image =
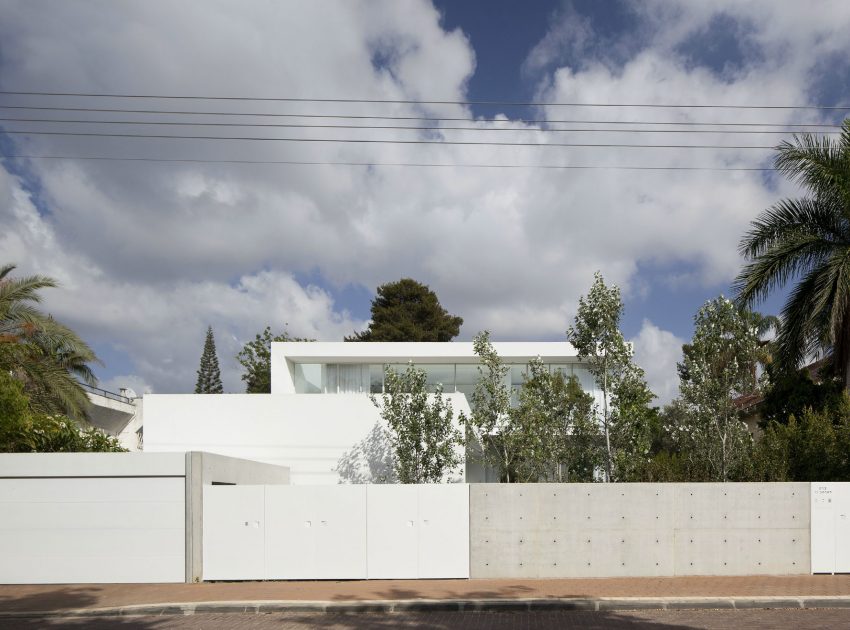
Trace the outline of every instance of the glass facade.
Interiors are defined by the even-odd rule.
[[[295,364],[293,372],[296,393],[369,393],[378,394],[383,392],[385,364],[320,364]],[[426,372],[426,387],[429,392],[435,392],[438,385],[442,385],[444,393],[462,393],[470,397],[480,376],[477,364],[423,364],[414,366]],[[590,372],[579,364],[546,364],[551,372],[561,372],[565,377],[576,376],[584,391],[592,392],[595,388],[595,382]],[[517,403],[517,393],[525,381],[527,370],[527,364],[506,364],[509,369],[505,384],[512,389],[512,402]],[[392,368],[399,372],[405,371],[409,364],[391,364]]]

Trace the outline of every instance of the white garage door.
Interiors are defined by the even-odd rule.
[[[185,571],[185,481],[181,478],[50,478],[0,479],[0,583],[184,582]]]

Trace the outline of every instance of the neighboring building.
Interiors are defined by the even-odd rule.
[[[122,446],[130,451],[141,451],[143,442],[142,417],[142,397],[137,396],[132,390],[122,388],[119,394],[83,384],[91,405],[88,411],[90,424],[119,440]]]
[[[200,450],[291,467],[292,483],[333,483],[369,480],[369,470],[376,470],[381,448],[368,438],[380,420],[380,412],[368,397],[383,392],[383,375],[386,364],[403,369],[411,362],[426,372],[429,388],[442,384],[445,397],[451,401],[456,416],[461,412],[470,413],[468,399],[478,379],[478,359],[470,342],[420,343],[335,342],[289,342],[272,344],[271,375],[272,394],[176,395],[145,395],[145,451],[179,451]],[[510,369],[506,384],[519,389],[527,363],[538,356],[552,369],[576,376],[584,389],[601,401],[590,373],[579,364],[574,348],[566,342],[505,342],[492,344]],[[456,478],[470,482],[489,480],[488,474],[481,467],[468,463]],[[341,467],[344,460],[350,464],[352,451],[358,445],[363,470],[352,476],[351,467]]]

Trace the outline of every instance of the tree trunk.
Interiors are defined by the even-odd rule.
[[[607,390],[607,359],[603,364],[603,421],[606,444],[606,482],[610,482],[612,477],[612,459],[609,428],[609,416]]]

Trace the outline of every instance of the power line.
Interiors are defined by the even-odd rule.
[[[6,130],[2,132],[11,135],[31,135],[81,137],[105,137],[128,138],[212,140],[249,141],[263,141],[309,143],[393,144],[412,145],[450,145],[473,146],[523,146],[527,147],[624,148],[685,149],[773,150],[775,146],[747,145],[699,145],[649,144],[597,143],[576,143],[554,142],[550,143],[494,141],[490,142],[472,141],[419,140],[337,138],[305,138],[250,136],[220,136],[198,135],[154,134],[110,133],[98,132],[37,131],[23,130]]]
[[[681,129],[641,129],[623,128],[617,129],[595,128],[539,128],[515,127],[446,126],[390,125],[305,124],[301,123],[242,123],[183,121],[155,121],[60,119],[28,118],[18,118],[0,117],[0,121],[8,122],[82,124],[117,125],[178,126],[203,127],[229,127],[329,129],[426,131],[461,130],[466,131],[495,132],[506,131],[540,133],[581,133],[585,132],[602,133],[680,133],[723,134],[733,135],[742,134],[779,134],[786,135],[793,132],[773,130],[749,130]],[[823,135],[837,135],[841,132],[819,132]]]
[[[3,95],[131,99],[203,100],[220,101],[285,102],[312,103],[383,104],[432,105],[477,105],[522,107],[543,106],[616,108],[614,107],[654,108],[740,109],[754,110],[758,109],[793,110],[823,110],[846,111],[850,110],[850,106],[796,105],[754,105],[732,104],[665,104],[643,103],[598,103],[482,100],[434,100],[388,99],[326,98],[226,96],[194,95],[131,94],[123,93],[55,92],[29,91],[7,91],[0,91]]]
[[[796,129],[840,129],[843,125],[837,124],[809,123],[757,123],[735,122],[693,122],[671,121],[615,120],[560,119],[535,119],[519,118],[506,120],[502,118],[490,118],[411,116],[321,114],[254,112],[140,109],[38,106],[0,105],[0,109],[46,111],[115,113],[154,114],[201,116],[223,116],[328,119],[381,120],[448,122],[508,122],[530,124],[601,124],[616,125],[623,124],[669,126],[752,127],[780,127]]]
[[[463,163],[459,164],[437,163],[397,163],[338,161],[259,160],[213,159],[94,156],[48,155],[0,155],[2,159],[71,160],[187,163],[232,164],[250,164],[322,166],[389,167],[415,167],[507,169],[602,170],[680,171],[749,171],[762,172],[777,170],[769,167],[704,167],[625,165],[540,165]]]

